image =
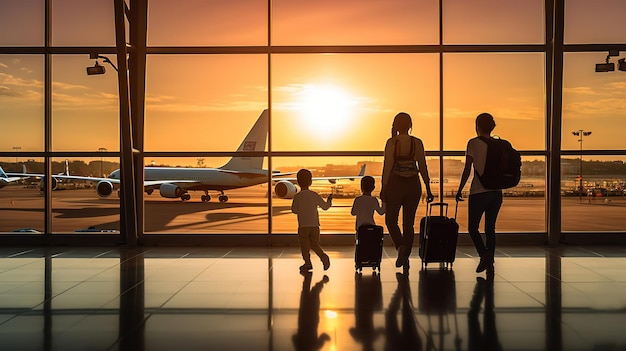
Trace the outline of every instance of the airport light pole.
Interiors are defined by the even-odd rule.
[[[20,150],[21,150],[21,146],[14,146],[11,148],[17,152]],[[18,163],[18,157],[16,154],[16,166]]]
[[[580,144],[580,150],[579,171],[579,177],[578,175],[579,183],[579,201],[582,201],[582,194],[583,186],[582,188],[583,180],[582,170],[583,144],[583,137],[591,135],[592,131],[585,131],[581,129],[580,130],[572,132],[573,135],[579,137],[578,141]]]
[[[104,177],[103,168],[103,157],[101,154],[101,171],[100,176],[103,177]],[[106,152],[107,150],[106,148],[102,147],[101,147],[97,150],[100,152]]]

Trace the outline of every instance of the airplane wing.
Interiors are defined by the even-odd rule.
[[[311,181],[327,181],[332,184],[335,184],[337,180],[347,180],[354,181],[355,179],[359,179],[363,178],[365,174],[366,164],[363,164],[360,171],[358,175],[339,176],[319,177],[313,177]],[[282,177],[285,174],[293,175],[293,171],[289,173],[276,173],[272,174],[273,178],[273,181],[288,181],[293,183],[297,183],[297,178],[291,177]]]

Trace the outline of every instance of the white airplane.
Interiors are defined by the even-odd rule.
[[[144,190],[149,196],[156,188],[162,197],[175,199],[179,198],[183,201],[190,200],[189,191],[203,191],[201,198],[202,202],[208,202],[211,198],[208,191],[219,191],[218,200],[223,203],[228,201],[228,197],[223,191],[267,183],[268,177],[268,171],[262,168],[264,157],[233,156],[226,164],[218,168],[144,167]],[[256,151],[261,152],[265,151],[268,128],[268,111],[264,110],[237,150],[248,152]],[[93,181],[97,182],[96,191],[99,197],[106,198],[111,195],[120,182],[120,169],[114,171],[106,178],[76,176],[63,174],[59,175],[53,175],[53,178]],[[287,175],[293,175],[293,173],[280,173],[276,172],[271,175],[278,178],[272,179],[276,196],[280,198],[292,198],[298,190],[295,178],[286,178]],[[323,177],[313,178],[313,180],[326,180],[333,184],[340,179],[360,179],[364,175],[365,165],[358,176]],[[39,174],[25,173],[12,173],[13,176],[26,177],[43,177]],[[53,185],[57,182],[53,179]]]

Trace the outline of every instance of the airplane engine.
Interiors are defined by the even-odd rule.
[[[159,191],[161,196],[167,198],[179,198],[184,194],[187,192],[182,188],[176,185],[172,184],[165,183],[160,185]]]
[[[46,178],[42,177],[39,184],[39,189],[42,191],[44,191],[45,187],[45,179]],[[52,190],[56,190],[57,186],[57,179],[54,177],[52,177],[51,182]]]
[[[277,197],[285,199],[291,199],[298,192],[298,188],[292,183],[288,181],[280,181],[275,185],[274,190],[275,193]]]
[[[112,183],[108,181],[102,180],[97,183],[96,188],[97,195],[101,198],[106,198],[112,194],[114,187]]]

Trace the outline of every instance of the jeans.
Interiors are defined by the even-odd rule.
[[[405,246],[407,257],[411,252],[415,235],[414,228],[415,217],[422,191],[419,177],[416,175],[412,177],[404,177],[396,175],[392,175],[385,187],[386,203],[386,207],[385,222],[391,238],[397,250],[400,246]],[[398,224],[399,216],[399,212],[402,207],[402,232]]]
[[[468,231],[476,249],[481,258],[487,255],[493,256],[495,252],[496,241],[495,234],[495,230],[497,218],[503,200],[501,191],[488,191],[469,196],[468,205]],[[484,230],[486,238],[486,244],[481,238],[479,230],[479,224],[484,213],[485,219]]]

